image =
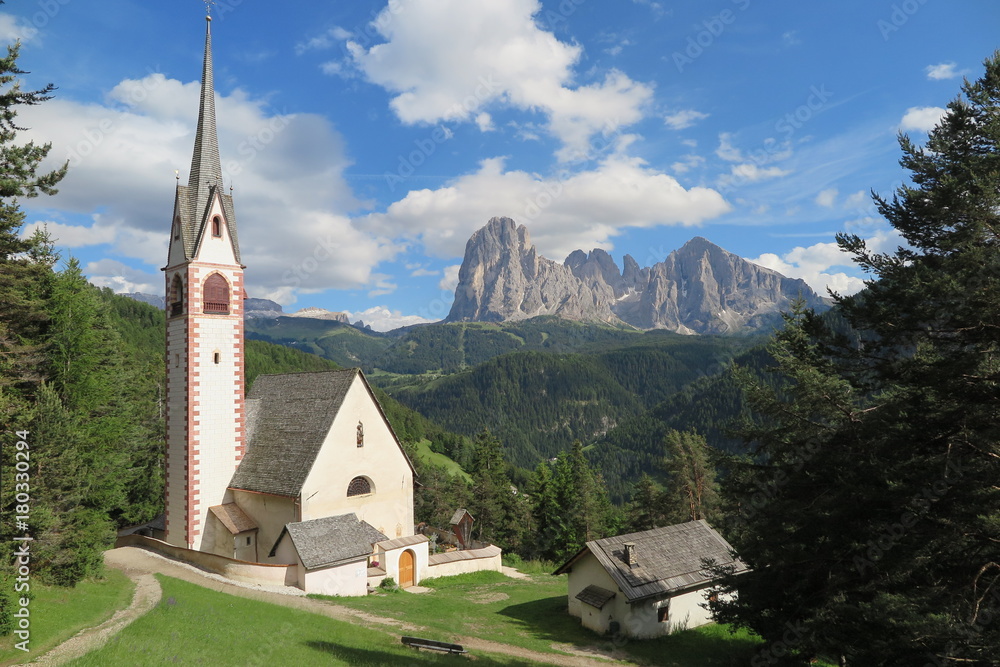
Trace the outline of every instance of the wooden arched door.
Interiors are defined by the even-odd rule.
[[[406,588],[414,585],[415,563],[414,553],[410,550],[406,550],[401,553],[399,560],[399,584],[401,588]]]

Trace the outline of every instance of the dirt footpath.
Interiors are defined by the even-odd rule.
[[[131,573],[130,577],[137,585],[130,605],[126,608],[118,611],[109,619],[100,625],[83,630],[73,637],[28,664],[35,665],[55,666],[63,664],[101,647],[113,636],[132,622],[154,608],[161,598],[161,587],[152,574]]]
[[[219,592],[302,610],[342,621],[369,626],[377,626],[384,631],[390,626],[393,635],[422,633],[428,628],[395,619],[382,617],[341,607],[334,604],[297,595],[268,590],[261,587],[224,580],[215,575],[137,547],[122,547],[105,552],[105,563],[109,566],[121,570],[138,584],[130,607],[116,613],[112,618],[99,626],[85,630],[34,661],[33,665],[60,665],[104,645],[109,638],[133,621],[156,606],[161,596],[161,589],[153,574],[159,573],[195,584]],[[454,640],[469,649],[512,656],[545,664],[573,667],[607,667],[616,663],[610,660],[580,656],[548,654],[472,637],[459,637]]]

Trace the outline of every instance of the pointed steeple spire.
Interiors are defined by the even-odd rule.
[[[207,226],[211,224],[210,216],[217,201],[221,204],[221,216],[228,230],[236,261],[240,262],[236,220],[232,196],[223,189],[221,162],[216,124],[213,66],[211,44],[211,16],[206,16],[206,35],[198,121],[188,185],[181,185],[179,181],[176,186],[174,217],[180,225],[183,259],[188,260],[194,258],[201,239],[205,236]]]
[[[211,44],[211,17],[206,15],[206,34],[199,115],[189,180],[190,194],[194,196],[195,210],[200,214],[207,202],[211,186],[222,186],[222,173],[216,126],[214,83]]]

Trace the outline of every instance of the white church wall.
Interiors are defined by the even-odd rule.
[[[166,331],[167,347],[166,408],[167,412],[166,429],[167,448],[165,458],[165,470],[167,530],[166,539],[170,544],[186,547],[185,530],[186,498],[185,494],[186,478],[186,449],[184,445],[187,435],[186,383],[187,379],[187,344],[186,321],[182,318],[169,318],[167,322]],[[182,277],[187,273],[182,271]]]
[[[302,521],[353,512],[390,538],[413,535],[413,478],[411,470],[361,377],[357,376],[348,391],[321,450],[302,488]],[[351,480],[357,476],[367,477],[372,482],[373,494],[348,497],[347,492]],[[357,447],[357,427],[360,420],[364,428],[364,446]]]
[[[191,283],[197,286],[191,293],[198,298],[192,301],[192,307],[198,310],[191,342],[191,362],[195,364],[194,379],[197,384],[197,393],[192,410],[192,426],[194,433],[188,434],[193,446],[197,447],[198,468],[196,475],[198,486],[198,504],[194,519],[199,527],[206,526],[209,507],[223,503],[229,482],[238,464],[238,439],[242,436],[243,407],[241,377],[243,346],[242,305],[242,287],[238,279],[239,269],[210,266],[192,266],[189,271]],[[222,273],[230,284],[230,313],[226,315],[210,315],[202,312],[201,286],[212,273]],[[196,539],[195,548],[208,548]]]
[[[259,526],[256,538],[258,544],[257,551],[260,562],[269,563],[293,563],[297,560],[293,550],[290,556],[279,551],[273,559],[268,555],[286,524],[298,521],[294,499],[283,497],[232,489],[233,501]],[[286,539],[283,543],[291,541]]]
[[[212,204],[212,209],[208,219],[208,223],[196,252],[195,261],[215,264],[232,265],[236,263],[234,251],[227,224],[224,219],[224,212],[217,197]],[[212,219],[217,216],[221,217],[222,221],[220,228],[221,235],[217,237],[212,234]]]

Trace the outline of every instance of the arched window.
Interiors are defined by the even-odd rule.
[[[368,495],[373,492],[370,480],[365,477],[359,476],[352,479],[348,487],[347,494],[348,497],[364,495]]]
[[[212,220],[212,235],[215,237],[221,237],[222,233],[222,222],[220,216],[215,216]]]
[[[179,275],[175,275],[171,283],[171,287],[169,297],[169,317],[181,315],[184,311],[184,297],[183,292],[184,290],[183,283]]]
[[[230,297],[229,284],[223,276],[217,273],[214,273],[206,279],[203,289],[203,310],[206,313],[219,314],[228,314],[230,307]]]

